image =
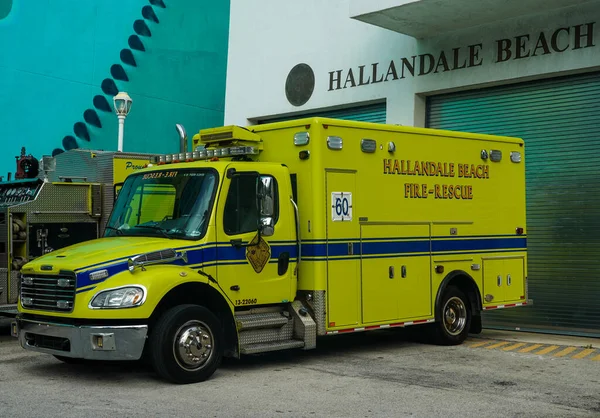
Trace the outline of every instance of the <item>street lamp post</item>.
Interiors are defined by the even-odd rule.
[[[118,151],[122,153],[123,149],[124,127],[125,119],[130,111],[131,110],[132,100],[129,95],[125,92],[119,92],[113,99],[115,111],[118,117],[119,124],[118,137]]]

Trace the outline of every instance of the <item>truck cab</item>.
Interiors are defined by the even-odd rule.
[[[66,362],[74,358],[114,360],[140,359],[144,353],[150,356],[162,375],[173,380],[182,380],[161,368],[181,369],[189,376],[207,362],[216,366],[224,351],[235,355],[239,352],[233,319],[234,309],[255,305],[276,305],[293,300],[296,290],[296,263],[297,243],[295,214],[290,201],[292,193],[289,172],[282,164],[236,161],[205,161],[153,166],[129,176],[123,184],[106,227],[104,237],[52,252],[31,262],[22,269],[18,335],[24,347],[52,354]],[[163,340],[165,334],[180,347],[175,358]],[[196,312],[202,320],[187,321],[180,318],[196,317],[189,312]],[[230,328],[213,325],[225,322]],[[149,333],[149,326],[161,332]],[[203,370],[211,373],[212,366]]]

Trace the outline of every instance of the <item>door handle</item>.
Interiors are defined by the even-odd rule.
[[[283,252],[279,255],[278,260],[278,275],[280,276],[284,275],[287,271],[288,269],[290,256],[289,252]]]
[[[349,243],[347,244],[348,248],[348,255],[352,255],[354,254],[353,251],[353,245],[352,243]]]
[[[394,273],[394,267],[392,266],[390,266],[388,271],[389,275],[389,278],[392,279],[393,279],[395,274]]]
[[[497,284],[499,288],[502,284],[502,279],[501,275],[498,275],[497,278]]]
[[[510,286],[511,284],[511,276],[509,273],[507,276],[507,286]]]
[[[401,276],[402,278],[406,278],[407,274],[407,269],[406,265],[403,265],[401,268]]]

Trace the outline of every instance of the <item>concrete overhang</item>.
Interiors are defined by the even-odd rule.
[[[417,38],[428,38],[438,36],[455,31],[476,27],[526,15],[536,14],[596,2],[588,0],[368,0],[350,0],[350,17],[357,20]]]

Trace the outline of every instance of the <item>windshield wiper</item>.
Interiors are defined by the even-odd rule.
[[[171,239],[175,238],[171,235],[169,233],[167,230],[157,225],[137,225],[132,228],[140,228],[153,229],[158,231],[162,233],[164,237]]]
[[[114,227],[110,226],[106,225],[108,226],[105,226],[105,229],[113,230],[117,232],[115,233],[118,235],[124,235],[124,233],[121,229]]]

